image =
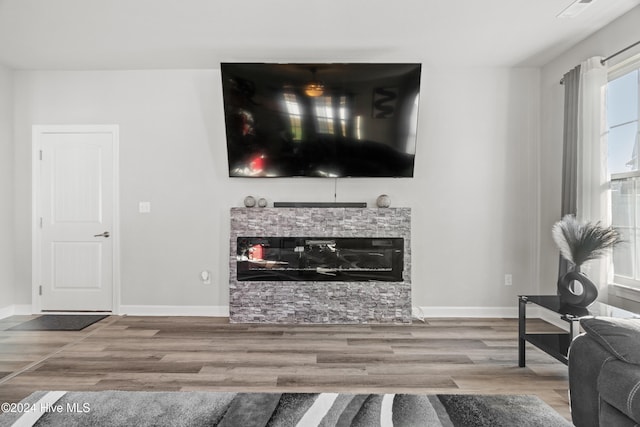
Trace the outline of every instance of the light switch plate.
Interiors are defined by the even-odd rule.
[[[151,206],[150,202],[146,201],[143,201],[139,202],[139,213],[150,213],[151,211]]]

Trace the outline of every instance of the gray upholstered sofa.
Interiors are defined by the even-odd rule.
[[[571,408],[573,424],[578,427],[594,426],[607,427],[613,426],[617,427],[634,426],[640,424],[640,319],[623,319],[599,317],[582,319],[581,324],[586,333],[577,337],[571,344],[569,352],[569,375]]]

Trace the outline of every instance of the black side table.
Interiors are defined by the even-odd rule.
[[[586,317],[601,316],[623,318],[640,318],[640,315],[597,301],[587,308],[577,307],[561,303],[558,295],[519,295],[519,367],[525,367],[525,347],[527,341],[566,365],[568,361],[568,349],[573,339],[580,334],[580,319]],[[564,321],[569,322],[569,331],[560,333],[532,334],[526,332],[526,310],[527,304],[534,304],[557,314]]]
[[[568,351],[571,341],[580,333],[579,320],[584,317],[593,315],[588,309],[566,305],[561,303],[558,295],[519,295],[519,367],[525,367],[526,360],[525,355],[526,342],[529,342],[551,356],[565,364],[568,363]],[[569,331],[561,333],[551,333],[531,334],[526,332],[526,310],[527,304],[534,304],[549,310],[558,314],[561,319],[569,323]]]

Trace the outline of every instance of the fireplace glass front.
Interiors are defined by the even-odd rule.
[[[310,237],[237,237],[237,280],[244,281],[403,281],[403,272],[404,238],[379,238],[357,237],[344,238]]]

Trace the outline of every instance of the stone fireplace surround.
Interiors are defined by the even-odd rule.
[[[411,208],[231,208],[230,253],[229,263],[230,275],[230,298],[229,303],[230,319],[231,323],[310,323],[333,324],[376,323],[411,323]],[[404,237],[404,264],[403,281],[393,282],[371,281],[367,282],[297,281],[237,281],[237,238],[244,236],[287,237],[304,236],[327,237]]]

